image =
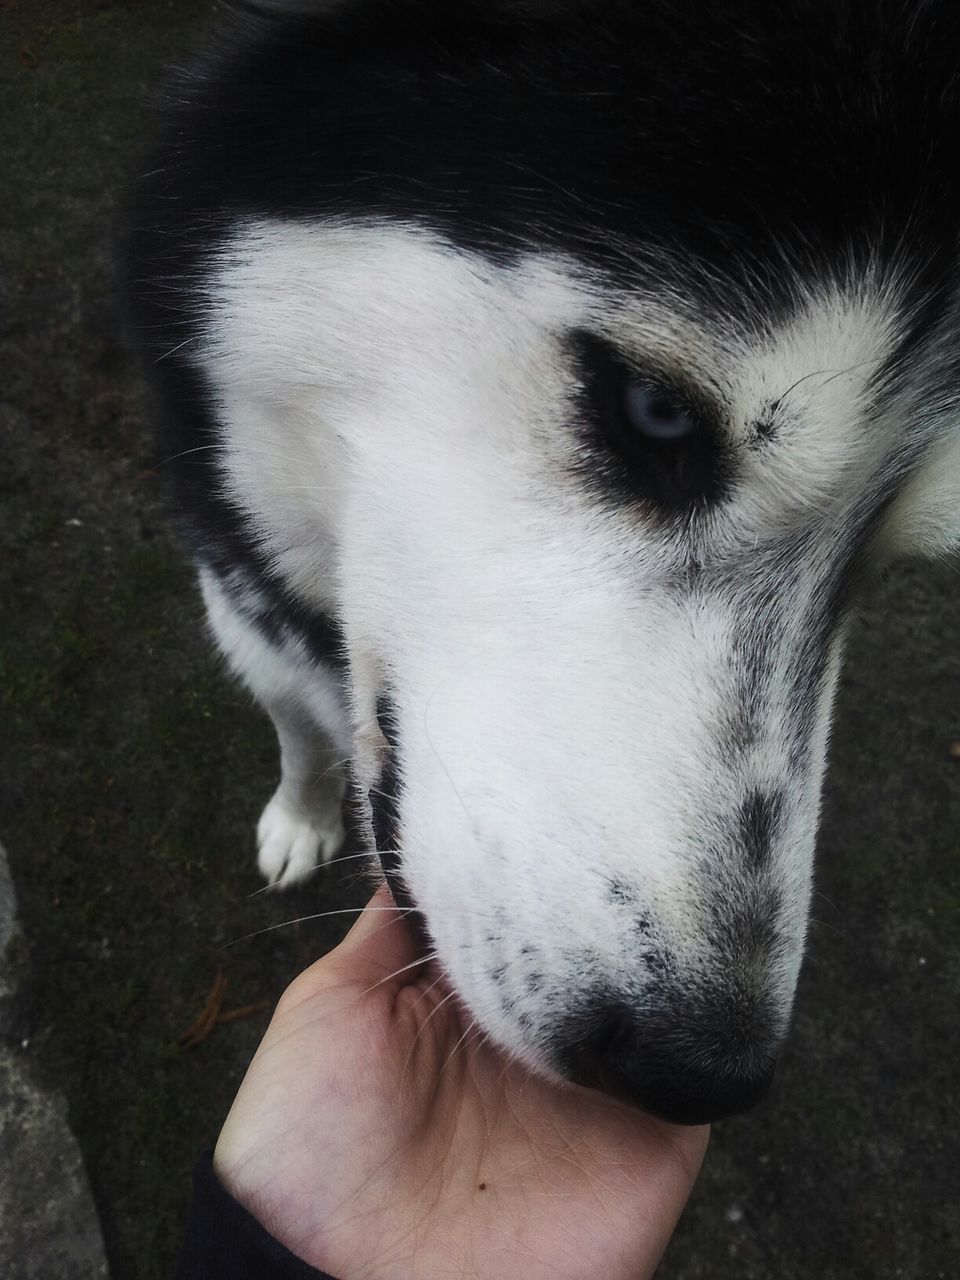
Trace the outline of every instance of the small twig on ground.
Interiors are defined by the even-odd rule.
[[[208,1037],[220,1015],[228,983],[222,970],[218,970],[215,980],[202,1010],[197,1019],[179,1036],[179,1043],[185,1047],[196,1047]]]
[[[204,1042],[211,1034],[215,1026],[229,1023],[248,1018],[271,1007],[271,1002],[267,1000],[258,1001],[223,1012],[223,1008],[228,982],[222,970],[218,970],[216,978],[201,1012],[193,1023],[179,1036],[179,1044],[186,1048],[193,1048]]]
[[[221,1025],[239,1020],[245,1019],[272,1007],[270,1000],[262,1000],[221,1013],[216,1019],[216,1024]]]

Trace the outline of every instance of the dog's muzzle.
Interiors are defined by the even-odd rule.
[[[561,1073],[573,1082],[600,1090],[656,1116],[678,1124],[705,1124],[748,1110],[765,1097],[775,1073],[775,1056],[755,1046],[771,1043],[768,1019],[762,1010],[754,1010],[750,1029],[744,1028],[741,1043],[732,1043],[731,1028],[738,1025],[738,1017],[719,1005],[707,1010],[669,1009],[635,1012],[621,1002],[601,998],[568,1021],[553,1035],[554,1061]]]

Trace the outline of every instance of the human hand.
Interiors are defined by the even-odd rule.
[[[468,1030],[456,1001],[429,966],[416,967],[417,946],[386,889],[379,890],[341,946],[300,975],[284,993],[219,1137],[213,1164],[223,1184],[270,1232],[300,1258],[342,1280],[426,1280],[447,1275],[526,1280],[641,1280],[652,1275],[691,1190],[706,1148],[708,1129],[670,1126],[587,1089],[540,1080]]]

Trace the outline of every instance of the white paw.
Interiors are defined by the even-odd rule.
[[[259,871],[270,884],[278,888],[289,887],[307,878],[319,865],[330,860],[341,848],[345,835],[339,807],[321,815],[306,815],[290,810],[278,796],[274,795],[264,810],[258,824],[257,834]]]

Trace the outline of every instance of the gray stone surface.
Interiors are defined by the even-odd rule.
[[[17,921],[16,902],[5,853],[0,846],[0,1154],[0,1276],[5,1280],[106,1280],[108,1272],[97,1216],[77,1143],[67,1124],[65,1102],[60,1094],[40,1088],[30,1073],[28,1046],[10,1042],[17,985],[25,968],[23,944]]]
[[[4,1153],[0,1168],[0,1275],[9,1280],[106,1280],[108,1273],[99,1226],[78,1146],[67,1125],[65,1104],[61,1096],[40,1090],[31,1079],[16,1051],[0,1049],[0,1149]]]

